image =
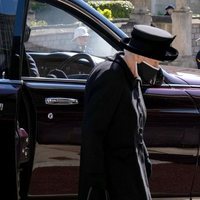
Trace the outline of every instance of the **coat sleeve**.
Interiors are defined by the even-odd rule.
[[[117,72],[108,71],[91,78],[88,83],[88,87],[86,90],[86,101],[85,114],[83,123],[82,140],[82,148],[81,161],[83,165],[84,171],[88,179],[89,185],[96,187],[105,188],[106,183],[105,179],[104,158],[104,139],[106,134],[107,134],[112,121],[113,116],[121,97],[122,93],[123,86],[121,78]]]

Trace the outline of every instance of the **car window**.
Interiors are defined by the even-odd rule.
[[[14,24],[17,6],[18,0],[0,0],[0,78],[4,77],[3,76],[4,71],[9,67],[10,61],[11,52],[12,44],[12,37]]]
[[[68,65],[67,58],[78,53],[84,53],[89,54],[93,58],[95,63],[103,60],[99,58],[104,58],[115,54],[116,50],[99,35],[95,31],[90,28],[83,22],[73,16],[65,11],[50,5],[43,3],[39,3],[35,1],[31,1],[28,14],[27,21],[27,25],[30,29],[30,37],[26,40],[25,44],[26,52],[31,52],[32,57],[36,62],[40,76],[45,77],[51,78],[51,74],[48,74],[56,69],[58,73],[61,73],[60,70],[64,71],[67,77],[85,77],[83,76],[77,76],[77,74],[88,74],[92,68],[90,66],[86,66],[88,62],[87,59],[80,59],[80,63],[76,62],[76,66],[70,59],[70,63],[74,66],[72,67]],[[52,74],[52,78],[54,77]]]

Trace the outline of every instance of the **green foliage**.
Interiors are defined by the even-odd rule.
[[[46,4],[37,2],[31,2],[30,5],[30,10],[36,11],[39,10],[44,9],[46,6]]]
[[[110,20],[112,20],[112,11],[108,9],[101,10],[98,6],[97,11],[99,12],[103,15]]]
[[[127,18],[129,17],[131,12],[134,8],[134,7],[130,1],[125,1],[127,0],[122,1],[116,0],[114,1],[88,1],[87,3],[91,6],[97,10],[99,9],[104,11],[104,9],[106,9],[111,10],[112,16],[112,18]]]
[[[30,22],[30,26],[32,27],[41,26],[47,26],[48,25],[46,21],[42,20],[40,20],[38,21],[34,20]]]

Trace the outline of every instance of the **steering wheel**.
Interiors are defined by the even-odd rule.
[[[70,57],[63,61],[63,63],[61,63],[61,64],[58,68],[61,70],[65,71],[65,72],[71,72],[72,70],[70,66],[71,65],[77,61],[82,60],[80,59],[84,59],[88,61],[89,65],[89,67],[88,65],[89,69],[94,68],[95,66],[95,64],[92,58],[89,54],[85,53],[80,53],[76,54]],[[79,74],[78,68],[75,73],[75,74]],[[68,75],[68,73],[67,73],[66,74]],[[69,73],[70,74],[72,73]]]

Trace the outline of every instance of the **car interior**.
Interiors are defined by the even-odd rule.
[[[103,61],[106,57],[113,56],[117,51],[108,43],[95,31],[94,31],[83,22],[76,18],[70,14],[50,5],[46,5],[49,11],[48,12],[44,11],[45,14],[41,15],[36,12],[34,16],[32,10],[29,10],[26,25],[28,34],[25,34],[25,49],[27,54],[32,57],[35,62],[40,78],[83,79],[87,79],[88,75],[92,69],[98,63]],[[76,45],[73,39],[74,35],[74,30],[78,27],[84,27],[87,29],[89,37],[88,41],[86,45],[90,51],[82,51],[76,47]],[[56,18],[52,18],[52,12],[56,13],[61,17]],[[25,73],[22,75],[27,78],[28,77],[35,78]],[[41,23],[41,27],[35,26],[35,24],[38,24]],[[41,2],[40,5],[42,9],[44,6]]]

